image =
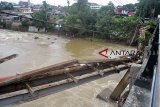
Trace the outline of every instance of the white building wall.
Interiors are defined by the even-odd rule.
[[[38,29],[37,27],[33,26],[29,26],[28,31],[31,32],[45,32],[45,28],[42,28]]]
[[[38,32],[38,28],[37,28],[34,26],[29,26],[28,31],[31,32]]]
[[[92,9],[99,9],[103,6],[97,5],[93,5],[89,7]]]

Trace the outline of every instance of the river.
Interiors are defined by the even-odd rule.
[[[69,39],[61,37],[56,35],[50,34],[41,34],[24,32],[20,32],[8,30],[0,29],[0,58],[13,54],[18,54],[18,57],[0,64],[0,77],[8,76],[18,74],[29,71],[35,69],[61,62],[73,59],[98,59],[104,58],[97,53],[105,48],[114,49],[130,49],[130,47],[123,45],[97,40],[94,41],[81,39]],[[121,72],[123,73],[111,75],[85,84],[84,84],[58,93],[43,97],[39,99],[32,101],[16,105],[11,105],[11,107],[66,107],[114,107],[117,105],[113,103],[107,103],[97,99],[96,97],[99,92],[106,88],[114,89],[114,88],[125,72]],[[34,39],[37,38],[39,39]]]

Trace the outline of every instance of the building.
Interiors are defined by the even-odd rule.
[[[115,14],[115,15],[124,16],[134,16],[135,14],[135,12],[126,8],[118,7],[114,10]]]
[[[19,6],[20,6],[24,8],[28,7],[28,2],[21,1],[19,2]]]
[[[14,9],[19,9],[21,6],[15,3],[12,3]]]
[[[27,8],[28,6],[28,8],[33,6],[33,5],[30,1],[30,0],[26,1],[20,1],[18,5],[22,8]]]
[[[32,6],[33,12],[37,12],[40,11],[41,5],[37,4],[38,5],[34,5]]]
[[[10,21],[20,21],[20,16],[16,16],[16,15],[15,16],[3,13],[0,13],[0,17],[1,21],[5,22],[5,21],[9,20]],[[3,10],[3,12],[10,13],[14,14],[18,14],[19,13],[18,10]]]
[[[23,14],[32,14],[33,13],[31,8],[20,8],[20,12]]]
[[[101,8],[102,6],[96,3],[88,3],[88,6],[92,9],[97,10]]]

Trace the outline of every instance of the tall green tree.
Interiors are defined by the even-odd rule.
[[[72,5],[69,9],[69,15],[65,17],[62,24],[64,25],[64,30],[71,33],[72,34],[78,35],[82,35],[84,37],[91,37],[94,33],[94,37],[101,38],[117,40],[121,40],[126,41],[131,38],[134,34],[135,29],[137,24],[137,18],[135,17],[116,17],[114,14],[115,5],[111,2],[106,6],[104,6],[99,10],[98,11],[92,10],[90,8],[87,4],[85,0],[83,2],[79,0],[78,2]],[[127,7],[133,9],[135,8],[133,7]],[[125,5],[128,6],[132,6],[130,5]],[[81,8],[78,7],[81,6]]]
[[[87,5],[88,1],[89,0],[78,0],[77,3],[77,4],[82,6]]]
[[[150,18],[155,17],[159,16],[157,15],[160,14],[160,0],[139,0],[137,12],[137,16],[138,15],[141,17],[145,17]]]
[[[96,31],[99,32],[100,36],[99,34],[99,37],[104,38],[110,38],[110,36],[112,31],[113,21],[112,23],[112,18],[114,15],[114,11],[115,7],[113,3],[111,2],[109,2],[108,5],[101,7],[102,8],[98,11],[98,15],[97,20],[95,26],[96,27]]]
[[[107,6],[100,7],[102,8],[99,10],[100,15],[104,16],[102,15],[108,15],[113,16],[114,15],[114,11],[115,7],[113,3],[111,2],[109,2]]]
[[[77,3],[73,4],[69,9],[69,15],[64,18],[63,24],[64,24],[66,32],[67,31],[69,31],[74,34],[81,35],[89,34],[91,30],[95,29],[96,17],[96,13],[91,11],[90,7],[88,5],[88,0],[78,0]]]
[[[123,8],[127,9],[131,11],[136,11],[136,7],[137,9],[136,4],[134,4],[130,3],[130,4],[123,5]]]
[[[33,25],[37,27],[38,28],[46,28],[46,30],[49,26],[49,23],[46,23],[49,21],[50,17],[50,15],[48,13],[49,6],[45,1],[41,2],[43,3],[42,7],[40,11],[33,14],[33,19],[37,19],[38,20],[33,20]]]

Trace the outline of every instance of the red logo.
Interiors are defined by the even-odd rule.
[[[100,55],[108,59],[110,57],[106,54],[108,53],[108,48],[105,49],[99,52]]]

